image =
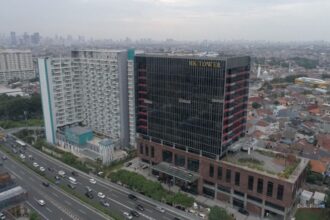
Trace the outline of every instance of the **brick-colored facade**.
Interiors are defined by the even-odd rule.
[[[306,172],[302,172],[293,183],[286,179],[264,173],[244,167],[239,166],[225,161],[226,160],[215,160],[195,154],[147,140],[138,138],[137,141],[138,151],[138,155],[142,160],[147,161],[153,164],[157,164],[163,161],[162,155],[163,151],[168,151],[172,153],[173,157],[172,163],[174,166],[174,161],[175,155],[179,155],[185,157],[185,164],[184,168],[188,170],[187,163],[188,158],[198,160],[199,162],[199,169],[198,173],[200,177],[198,180],[198,193],[203,194],[204,181],[206,181],[214,184],[215,196],[216,199],[227,202],[231,202],[231,197],[234,191],[242,192],[246,196],[241,199],[246,200],[245,204],[245,208],[254,213],[261,215],[265,210],[262,211],[262,207],[266,208],[265,203],[272,204],[279,207],[278,211],[285,215],[294,203],[297,197],[296,195],[300,188],[305,178]],[[273,185],[272,196],[267,196],[267,184],[270,181]],[[283,186],[283,195],[282,199],[277,199],[278,188],[279,184]],[[248,180],[249,176],[253,177],[254,181],[252,191],[248,187]],[[263,181],[262,193],[257,191],[258,179]],[[235,172],[240,173],[240,181],[239,185],[235,185]],[[255,205],[249,202],[251,197],[254,198],[260,199],[259,205]],[[231,170],[231,176],[230,181],[226,181],[226,170]],[[218,190],[219,186],[220,186],[230,189],[229,193]],[[209,176],[210,165],[212,164],[214,168],[213,177]],[[218,177],[218,168],[222,166],[222,178]],[[152,158],[151,152],[151,148],[153,148],[154,153]],[[146,148],[148,148],[149,156],[146,155]],[[141,152],[141,146],[143,150]]]

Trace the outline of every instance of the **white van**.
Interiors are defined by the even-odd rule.
[[[77,182],[75,178],[71,177],[69,177],[69,181],[73,184],[77,184]]]

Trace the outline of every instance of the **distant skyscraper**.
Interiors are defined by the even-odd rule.
[[[35,78],[35,72],[33,66],[32,55],[30,50],[14,50],[8,49],[4,50],[0,49],[0,84],[5,84],[14,79],[25,80],[31,79]]]
[[[10,34],[11,44],[13,46],[15,46],[17,44],[16,33],[15,32],[11,32]]]
[[[30,43],[30,36],[26,31],[23,36],[23,44],[25,45],[29,45]]]
[[[31,37],[31,40],[32,44],[36,44],[35,45],[40,43],[40,36],[39,32],[35,32]]]
[[[123,50],[83,50],[81,51],[72,51],[72,56],[68,58],[47,58],[38,60],[44,114],[47,140],[52,143],[56,143],[56,131],[58,128],[80,122],[94,130],[96,132],[105,135],[115,141],[120,141],[121,145],[126,147],[129,143],[128,98],[128,77],[127,70],[128,66],[127,51]]]
[[[259,63],[257,71],[257,78],[260,78],[261,76],[261,67]]]

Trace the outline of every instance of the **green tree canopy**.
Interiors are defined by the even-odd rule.
[[[213,206],[215,207],[212,207],[209,215],[209,220],[234,220],[234,218],[228,214],[226,210],[223,208],[217,206]]]

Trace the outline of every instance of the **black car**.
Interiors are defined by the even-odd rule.
[[[93,199],[94,198],[93,193],[89,192],[87,192],[86,191],[85,196],[91,199]]]
[[[131,194],[130,195],[129,193],[128,198],[132,200],[137,200],[137,197],[135,195]]]
[[[73,171],[70,173],[74,176],[78,176],[78,173],[74,171]]]
[[[241,208],[237,211],[240,212],[242,214],[247,215],[248,217],[249,213],[247,210],[246,210],[242,208]]]
[[[174,217],[173,220],[181,220],[177,217]]]
[[[140,204],[139,203],[136,207],[136,209],[140,211],[144,211],[144,207]]]
[[[54,169],[50,167],[46,168],[49,170],[47,171],[53,172],[54,170]]]
[[[42,182],[42,185],[46,187],[49,187],[49,183],[47,182]]]
[[[131,210],[130,212],[132,216],[137,217],[139,217],[140,216],[138,212],[134,210]]]

